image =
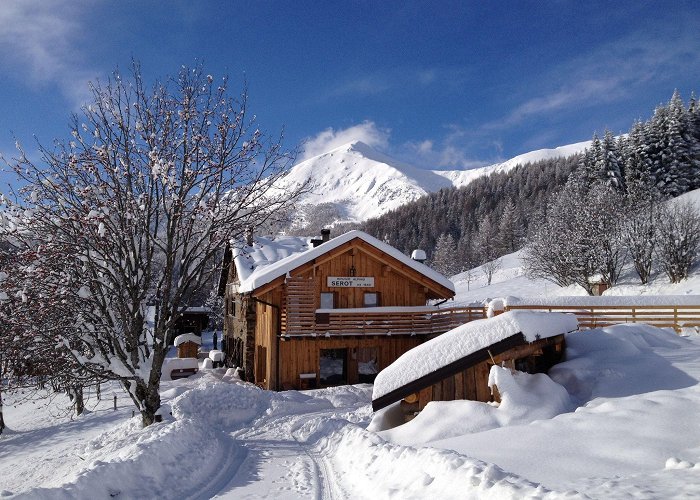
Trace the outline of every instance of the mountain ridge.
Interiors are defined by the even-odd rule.
[[[362,141],[356,140],[337,147],[327,152],[307,159],[294,165],[283,179],[281,187],[303,183],[309,178],[312,185],[310,192],[304,195],[299,202],[302,215],[306,206],[328,206],[335,220],[325,222],[361,222],[381,215],[428,194],[444,188],[465,186],[476,179],[493,173],[511,171],[516,165],[558,157],[570,156],[582,151],[589,145],[590,140],[549,149],[542,149],[522,154],[500,163],[469,170],[436,170],[424,169],[396,159],[371,147]],[[301,215],[296,224],[302,226],[308,222]]]

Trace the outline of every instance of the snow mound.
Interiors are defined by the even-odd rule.
[[[505,471],[497,466],[448,451],[428,448],[416,448],[397,445],[384,441],[378,435],[352,425],[346,425],[319,443],[322,452],[329,457],[343,489],[351,491],[354,498],[390,498],[413,499],[435,498],[446,499],[536,499],[562,498],[562,494],[556,494],[523,478]]]
[[[395,428],[380,432],[379,435],[393,443],[412,446],[510,425],[525,424],[538,420],[547,419],[575,409],[572,401],[565,388],[554,382],[546,374],[530,374],[514,371],[497,366],[492,366],[489,378],[489,386],[497,386],[501,399],[501,404],[465,400],[429,402],[423,410],[412,420]]]

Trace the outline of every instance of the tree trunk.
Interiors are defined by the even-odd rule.
[[[79,416],[84,412],[84,406],[83,387],[79,386],[74,386],[72,389],[73,399],[73,403],[76,411],[76,415]]]
[[[137,384],[137,392],[140,405],[140,411],[142,418],[143,427],[146,427],[155,422],[155,416],[157,411],[160,407],[160,396],[157,383],[156,385],[150,384],[146,385],[140,380]]]
[[[1,389],[0,388],[0,433],[1,435],[5,426],[3,415],[2,393]]]

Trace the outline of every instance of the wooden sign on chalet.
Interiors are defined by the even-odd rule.
[[[351,383],[372,382],[377,373],[405,352],[428,338],[469,320],[470,310],[445,310],[427,305],[430,300],[445,300],[454,296],[454,285],[445,277],[394,248],[361,231],[351,231],[330,240],[328,230],[324,230],[322,241],[295,237],[249,238],[247,243],[227,250],[219,291],[225,298],[225,347],[229,363],[242,367],[245,378],[267,389],[309,388]]]

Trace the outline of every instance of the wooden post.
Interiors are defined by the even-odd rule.
[[[117,396],[115,393],[113,398],[114,404],[114,411],[118,410],[117,409]]]
[[[674,329],[676,332],[676,333],[680,334],[680,326],[678,320],[678,308],[676,307],[673,308],[674,314]]]

